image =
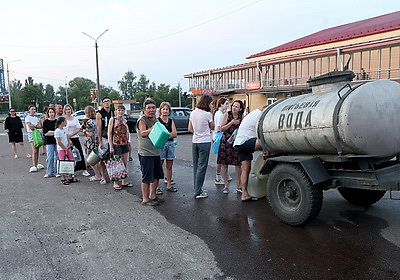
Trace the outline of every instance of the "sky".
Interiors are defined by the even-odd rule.
[[[23,83],[30,75],[36,83],[51,84],[56,89],[76,77],[83,77],[96,82],[95,40],[97,37],[100,84],[118,90],[118,83],[127,71],[131,71],[137,76],[144,74],[151,82],[168,84],[175,88],[179,83],[184,92],[188,90],[187,81],[183,76],[191,73],[245,63],[247,57],[324,29],[393,12],[400,10],[399,0],[338,0],[334,1],[316,0],[205,0],[198,1],[186,0],[52,0],[0,0],[1,25],[0,46],[0,56],[3,60],[6,73],[8,63],[8,73],[10,81],[16,79]],[[86,36],[84,32],[93,38]]]

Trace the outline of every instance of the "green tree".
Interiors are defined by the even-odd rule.
[[[47,106],[51,103],[54,103],[55,96],[55,92],[53,86],[49,84],[47,84],[44,90],[45,101],[45,105]]]
[[[92,105],[90,95],[90,89],[95,88],[95,83],[89,79],[88,79],[81,77],[77,77],[72,80],[68,82],[68,89],[67,87],[68,95],[68,101],[73,107],[76,110],[82,109],[89,105]],[[75,98],[76,102],[74,103],[73,101]],[[65,89],[64,87],[64,91],[65,93]]]
[[[45,97],[38,84],[33,84],[35,85],[29,85],[22,88],[20,92],[21,98],[21,104],[25,111],[28,107],[31,104],[36,106],[37,108],[37,112],[41,112],[43,108],[44,100],[45,102]]]
[[[131,70],[130,70],[125,73],[125,74],[122,79],[123,80],[118,81],[118,86],[121,92],[121,95],[124,100],[131,100],[135,98],[135,95],[138,90],[137,89],[137,82],[135,81],[137,78]]]

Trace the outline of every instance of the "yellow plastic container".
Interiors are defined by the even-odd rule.
[[[148,135],[153,145],[158,148],[162,149],[165,145],[167,141],[169,138],[170,134],[164,125],[159,122],[156,122],[153,127],[151,131]]]

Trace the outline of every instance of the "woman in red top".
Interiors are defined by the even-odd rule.
[[[110,153],[112,157],[107,161],[106,166],[109,166],[108,171],[112,169],[112,172],[108,172],[110,179],[113,183],[114,190],[120,190],[122,189],[117,182],[121,179],[123,187],[132,187],[133,185],[126,182],[127,172],[126,168],[129,151],[128,143],[129,137],[129,130],[127,122],[124,118],[125,108],[123,105],[118,105],[116,112],[116,116],[111,118],[108,127],[108,141],[110,144]],[[120,160],[123,164],[123,168],[121,167]]]

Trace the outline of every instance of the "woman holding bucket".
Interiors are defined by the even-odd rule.
[[[82,131],[84,134],[86,139],[84,144],[87,157],[89,164],[90,162],[89,156],[92,151],[96,151],[98,148],[99,142],[97,134],[96,115],[95,109],[91,106],[87,106],[84,110],[86,116],[88,120],[82,125]],[[95,163],[92,167],[94,174],[94,176],[89,177],[89,181],[101,181],[101,175],[99,167],[99,162]]]

